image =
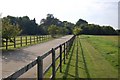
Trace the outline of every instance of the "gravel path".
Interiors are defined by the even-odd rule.
[[[70,39],[73,35],[69,35],[56,39],[43,43],[31,46],[21,49],[15,51],[5,52],[2,53],[2,78],[4,78],[15,72],[23,67],[29,63],[37,58],[37,56],[43,55],[43,53],[48,52],[50,49],[55,47],[61,44]],[[34,67],[30,70],[21,76],[19,77],[22,78],[36,78],[37,76],[37,71],[36,73],[37,69],[36,66]],[[48,64],[49,65],[51,62],[51,55],[49,56],[43,60],[44,66],[44,70]]]

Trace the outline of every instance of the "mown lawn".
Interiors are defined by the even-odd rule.
[[[63,64],[62,71],[62,73],[59,72],[59,69],[56,74],[56,78],[62,78],[63,80],[67,80],[68,78],[74,80],[72,79],[79,78],[111,78],[118,78],[118,43],[117,43],[118,41],[116,36],[94,36],[86,35],[82,35],[78,37],[77,37],[74,42],[72,47],[69,53],[69,57],[66,61],[66,64]]]
[[[118,42],[118,36],[94,36],[86,35],[82,35],[81,38],[84,37],[86,37],[87,42],[95,48],[108,62],[117,69],[119,65],[118,64],[118,51],[119,47]]]

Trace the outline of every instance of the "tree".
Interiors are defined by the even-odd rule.
[[[52,25],[48,27],[48,31],[51,36],[54,37],[56,36],[54,35],[59,33],[59,29],[56,25]]]
[[[66,35],[68,33],[68,29],[64,27],[60,27],[59,30],[59,34],[62,35]]]
[[[76,26],[79,26],[88,24],[88,22],[82,19],[80,19],[76,22]]]
[[[103,33],[106,35],[116,35],[118,33],[110,26],[103,26],[102,29],[103,29]]]
[[[75,35],[79,35],[82,30],[81,28],[77,27],[76,26],[73,30],[73,34]]]
[[[10,39],[20,34],[22,30],[18,27],[20,26],[16,24],[17,25],[14,25],[10,24],[9,20],[5,18],[3,19],[2,20],[2,43],[6,42],[6,46],[8,44],[8,40],[12,41],[12,39]]]
[[[117,29],[116,31],[119,36],[120,34],[120,29]]]
[[[22,30],[21,34],[19,35],[37,35],[44,34],[42,27],[37,24],[35,18],[31,20],[30,19],[28,16],[18,17],[8,16],[3,18],[4,19],[5,18],[9,19],[9,23],[13,25],[14,25],[18,24]],[[42,32],[43,32],[43,33],[42,34]]]

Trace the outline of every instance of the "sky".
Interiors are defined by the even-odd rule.
[[[90,24],[94,23],[95,24],[111,26],[115,29],[118,29],[118,4],[119,0],[0,0],[0,13],[2,13],[2,17],[4,17],[8,15],[14,16],[16,17],[29,16],[31,20],[32,19],[35,18],[37,23],[39,24],[41,19],[46,18],[46,15],[49,13],[55,15],[53,16],[63,21],[68,21],[74,23],[76,23],[80,18],[86,20]]]

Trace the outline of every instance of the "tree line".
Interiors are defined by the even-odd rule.
[[[97,35],[117,35],[119,32],[119,30],[116,30],[110,26],[102,26],[94,24],[88,24],[88,22],[86,20],[80,19],[76,22],[76,24],[66,21],[61,21],[53,16],[53,14],[47,14],[46,18],[43,18],[40,22],[40,24],[37,24],[35,18],[32,20],[30,20],[30,18],[28,16],[18,17],[9,16],[5,17],[2,18],[3,26],[2,24],[3,29],[3,33],[2,31],[3,37],[5,33],[6,34],[10,33],[9,32],[8,30],[8,33],[5,32],[7,26],[7,28],[11,26],[8,26],[8,24],[9,22],[9,24],[15,26],[11,28],[14,28],[15,27],[17,31],[17,32],[21,33],[18,35],[39,35],[52,34],[50,35],[54,36],[54,34],[60,34],[64,35],[69,34],[82,34]],[[19,29],[16,28],[20,27],[19,28]],[[13,34],[15,34],[14,32]]]

